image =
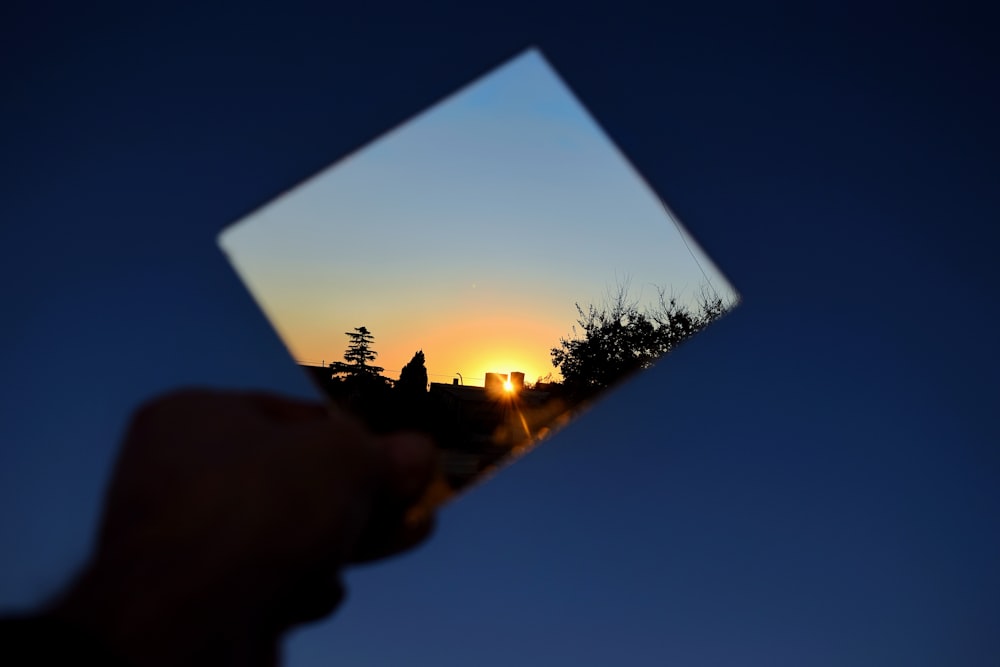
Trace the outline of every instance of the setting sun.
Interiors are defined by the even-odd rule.
[[[512,382],[509,379],[504,381],[503,385],[504,391],[508,393],[512,393],[514,389]]]

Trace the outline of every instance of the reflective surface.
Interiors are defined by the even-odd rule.
[[[543,439],[621,379],[646,367],[720,316],[737,301],[736,293],[596,124],[537,50],[529,50],[226,229],[219,243],[287,345],[293,357],[335,404],[356,414],[376,430],[416,429],[431,433],[442,450],[443,476],[432,502],[440,502]]]

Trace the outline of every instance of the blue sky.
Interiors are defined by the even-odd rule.
[[[392,376],[419,347],[425,351],[432,379],[444,380],[459,372],[475,384],[489,371],[525,371],[530,381],[553,371],[548,350],[570,332],[576,318],[575,303],[598,303],[610,289],[628,282],[635,298],[655,298],[658,285],[687,301],[697,297],[706,280],[729,300],[734,294],[730,285],[652,193],[536,49],[527,51],[224,231],[220,242],[298,360],[316,362],[339,360],[347,341],[343,333],[363,324],[375,334],[379,361]]]
[[[996,314],[1000,135],[994,21],[967,6],[833,6],[577,6],[535,0],[526,7],[499,4],[321,5],[308,17],[291,6],[170,5],[157,11],[66,4],[55,22],[45,7],[9,5],[3,32],[6,91],[0,273],[7,287],[0,359],[7,385],[0,423],[0,603],[9,610],[32,608],[54,595],[87,560],[122,431],[138,403],[188,384],[316,396],[214,243],[222,226],[490,67],[520,45],[535,41],[731,277],[744,299],[733,314],[495,478],[444,509],[434,538],[412,555],[349,572],[349,599],[337,615],[296,632],[286,649],[289,665],[546,667],[942,665],[996,667],[1000,653],[1000,426],[996,418]],[[951,339],[927,322],[937,303],[960,315]]]

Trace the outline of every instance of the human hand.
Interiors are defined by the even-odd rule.
[[[345,565],[388,556],[415,545],[430,532],[431,518],[414,510],[436,470],[433,443],[415,433],[375,437],[347,415],[331,415],[324,406],[262,394],[183,390],[155,401],[138,410],[127,434],[108,493],[103,522],[94,557],[71,591],[51,609],[51,615],[91,631],[122,657],[134,665],[269,664],[275,662],[280,634],[292,625],[324,616],[336,607],[343,595],[339,572]]]

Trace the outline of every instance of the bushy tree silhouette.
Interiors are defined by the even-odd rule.
[[[419,394],[427,392],[428,375],[425,363],[425,357],[422,350],[418,350],[410,361],[402,368],[399,379],[396,384],[396,389],[403,393],[410,394]]]
[[[630,299],[627,282],[598,306],[592,304],[585,310],[577,303],[579,317],[572,337],[560,339],[559,345],[550,349],[553,364],[562,374],[564,391],[573,398],[585,399],[610,386],[628,374],[649,367],[659,358],[721,316],[730,306],[715,293],[703,290],[699,304],[693,309],[679,303],[660,288],[657,304],[640,309],[637,300]]]
[[[393,391],[391,411],[396,418],[395,427],[428,431],[432,428],[434,421],[428,393],[428,375],[425,363],[425,357],[422,350],[418,350],[410,361],[401,370],[399,379],[395,384]]]

